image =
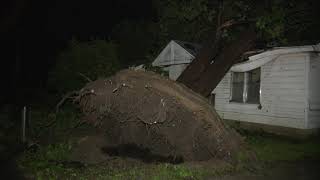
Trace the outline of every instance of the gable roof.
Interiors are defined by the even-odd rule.
[[[180,45],[180,46],[186,50],[195,57],[199,52],[201,48],[201,45],[199,44],[193,43],[182,41],[176,40],[172,40],[175,42]]]
[[[175,40],[171,40],[166,46],[159,54],[152,64],[154,66],[165,66],[177,64],[187,64],[191,62],[195,57],[196,53],[197,54],[201,47],[200,45],[193,43]]]

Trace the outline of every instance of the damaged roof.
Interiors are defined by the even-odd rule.
[[[202,46],[199,44],[187,42],[183,41],[175,40],[174,41],[186,50],[195,57],[199,52]]]

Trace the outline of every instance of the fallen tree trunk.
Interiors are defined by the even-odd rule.
[[[206,97],[211,93],[234,63],[235,63],[241,58],[242,54],[254,47],[254,43],[256,39],[256,35],[253,29],[249,29],[239,35],[240,38],[231,43],[227,46],[222,48],[222,51],[218,51],[220,42],[219,40],[216,40],[214,44],[211,46],[203,48],[203,49],[195,59],[189,66],[181,75],[178,79],[178,81],[184,84],[196,92]]]
[[[237,63],[240,59],[243,53],[253,48],[255,43],[256,37],[256,33],[252,30],[248,30],[240,35],[240,38],[223,49],[217,58],[215,58],[213,63],[208,66],[206,70],[201,75],[199,80],[193,84],[193,90],[201,94],[206,97],[209,96],[214,89],[229,70],[233,64]]]
[[[201,75],[206,69],[210,64],[212,60],[216,57],[219,52],[221,48],[221,37],[220,35],[216,35],[215,39],[212,41],[207,42],[196,56],[195,58],[187,67],[178,78],[177,81],[182,83],[188,87],[194,90],[195,90],[194,85],[195,82],[199,81]]]

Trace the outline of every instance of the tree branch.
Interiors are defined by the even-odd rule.
[[[63,97],[58,103],[56,106],[56,113],[58,113],[60,108],[60,106],[62,106],[65,102],[66,100],[71,98],[71,96],[79,94],[79,92],[77,91],[73,91],[69,92],[64,96]]]
[[[221,25],[218,27],[218,31],[220,31],[224,29],[229,28],[233,26],[238,25],[248,24],[252,22],[255,22],[255,20],[251,20],[241,21],[243,20],[239,21],[236,21],[233,19],[230,20],[225,22]]]
[[[79,75],[89,82],[92,82],[92,80],[88,77],[85,75],[81,73],[78,73]]]

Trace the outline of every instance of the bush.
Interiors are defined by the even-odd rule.
[[[119,64],[117,51],[117,47],[115,44],[102,40],[94,40],[87,42],[80,42],[76,40],[72,40],[66,50],[64,51],[58,56],[56,64],[49,75],[49,80],[48,84],[51,91],[58,91],[58,93],[65,93],[65,92],[77,89],[83,86],[89,79],[94,80],[100,77],[106,77],[111,75],[115,73],[119,68]]]

